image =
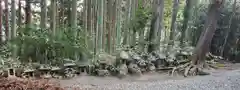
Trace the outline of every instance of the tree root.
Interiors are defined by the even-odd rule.
[[[192,62],[187,62],[187,63],[180,65],[179,65],[175,67],[170,71],[169,70],[169,75],[173,76],[175,72],[182,72],[184,77],[190,76],[203,75],[209,75],[210,73],[205,72],[204,73],[203,68],[207,68],[218,69],[216,68],[218,67],[213,64],[206,63],[199,65],[194,65],[190,63]]]
[[[171,76],[173,76],[174,72],[177,71],[182,71],[183,68],[185,68],[190,65],[190,62],[186,63],[182,65],[180,65],[178,66],[173,68],[171,72]]]
[[[202,67],[200,66],[202,65],[191,65],[193,64],[189,65],[186,69],[185,67],[184,76],[185,77],[186,77],[190,75],[194,76],[199,75],[210,75],[210,73],[206,72],[204,72]],[[208,65],[209,67],[213,65]]]

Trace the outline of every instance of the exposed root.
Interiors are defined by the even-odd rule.
[[[188,67],[190,63],[189,62],[182,65],[180,65],[178,66],[173,68],[171,72],[172,77],[174,73],[176,71],[181,71],[182,69],[187,67],[187,65]]]
[[[194,68],[194,66],[190,64],[186,69],[185,67],[184,76],[185,77],[187,77],[189,73],[189,71],[193,66]]]
[[[201,66],[203,65],[189,65],[186,69],[185,67],[184,77],[186,77],[190,75],[192,76],[201,75],[210,75],[210,73],[206,72],[203,71]]]

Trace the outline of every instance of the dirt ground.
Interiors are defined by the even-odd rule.
[[[144,81],[167,80],[176,80],[183,79],[185,78],[181,75],[177,75],[171,76],[167,73],[165,72],[166,73],[160,72],[162,73],[151,73],[145,74],[141,76],[128,76],[122,79],[119,79],[115,77],[105,77],[87,76],[80,76],[67,80],[59,80],[61,86],[66,87],[72,86],[75,85],[86,85],[95,86],[102,85],[115,84],[127,82],[133,82],[137,81],[139,82]],[[227,71],[225,70],[231,70],[240,69],[240,63],[234,64],[229,63],[224,65],[226,66],[215,70],[207,70],[207,72],[214,73]],[[189,77],[187,78],[192,78],[190,77]]]

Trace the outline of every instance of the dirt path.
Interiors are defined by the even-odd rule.
[[[119,79],[115,77],[105,77],[87,76],[81,76],[77,77],[67,80],[61,80],[59,81],[61,85],[61,86],[65,87],[69,86],[68,87],[75,85],[81,86],[84,85],[96,86],[107,85],[123,83],[128,82],[135,82],[154,81],[174,80],[177,80],[186,79],[182,76],[170,76],[166,73],[160,73],[162,74],[156,73],[152,73],[150,74],[145,74],[139,77],[135,76],[127,76],[127,77],[123,79]],[[224,72],[227,71],[231,70],[240,69],[240,64],[226,64],[224,68],[220,68],[216,70],[209,70],[207,71],[214,75],[214,73]],[[191,78],[193,77],[189,77],[187,78]]]

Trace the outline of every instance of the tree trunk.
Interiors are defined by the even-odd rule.
[[[5,34],[6,36],[5,38],[7,41],[10,36],[9,33],[10,35],[9,30],[9,11],[8,4],[8,0],[5,0],[5,8],[6,6],[5,13]]]
[[[222,0],[213,0],[209,5],[209,9],[207,15],[207,19],[205,23],[205,27],[207,27],[203,29],[205,30],[203,30],[200,38],[195,49],[195,51],[192,57],[191,56],[192,63],[191,61],[192,66],[198,65],[197,66],[196,71],[197,72],[202,68],[204,63],[205,63],[205,56],[208,51],[209,51],[209,47],[215,31],[216,31],[217,21],[219,14],[219,9],[222,4]],[[186,77],[190,68],[189,68],[187,69],[186,69],[184,74],[185,74]]]
[[[72,0],[72,5],[71,3],[72,7],[71,18],[71,28],[73,29],[74,27],[74,30],[77,26],[77,0]]]
[[[117,5],[116,4],[117,0],[114,0],[112,6],[113,10],[112,8],[112,38],[113,36],[112,41],[112,48],[111,46],[112,52],[115,52],[116,46],[115,42],[116,38],[116,11]]]
[[[30,0],[27,0],[25,1],[26,3],[25,11],[26,15],[26,22],[25,20],[27,27],[31,22],[31,5]]]
[[[103,40],[105,40],[101,37],[103,37],[103,32],[104,28],[103,30],[104,24],[103,26],[104,22],[103,20],[104,16],[104,0],[99,0],[98,7],[99,9],[98,18],[97,22],[98,20],[98,33],[95,34],[98,34],[98,42],[99,46],[98,44],[98,49],[103,50]]]
[[[71,27],[71,5],[72,3],[68,1],[67,4],[67,26],[70,27]]]
[[[170,35],[170,40],[169,44],[172,45],[174,44],[174,38],[177,24],[176,26],[176,22],[177,16],[179,5],[179,0],[173,0],[174,5],[173,3],[172,16],[172,18],[170,30],[171,30]]]
[[[11,0],[11,38],[15,38],[16,36],[16,4],[15,0]],[[14,45],[12,53],[14,59],[17,59],[17,47],[18,46]]]
[[[47,1],[46,0],[42,0],[41,3],[41,23],[40,24],[42,25],[40,25],[42,29],[46,29],[47,19]]]
[[[2,43],[3,39],[2,40],[3,36],[2,23],[2,15],[3,17],[2,13],[3,14],[2,10],[3,12],[2,7],[2,0],[0,0],[0,45]]]
[[[16,4],[15,0],[11,0],[11,36],[12,38],[16,37]]]
[[[19,0],[18,5],[19,12],[18,13],[19,17],[18,18],[18,24],[20,28],[22,24],[22,17],[21,13],[22,9],[21,4],[21,0]]]
[[[51,26],[52,34],[55,35],[56,29],[56,0],[52,0],[51,3]]]
[[[122,37],[121,31],[122,33],[121,28],[121,18],[122,20],[121,15],[121,4],[122,0],[116,0],[116,6],[117,4],[116,8],[117,12],[116,10],[116,19],[117,17],[116,24],[116,34],[117,40],[116,41],[117,47],[120,47],[121,43],[121,35]]]
[[[191,16],[192,1],[194,0],[186,0],[186,4],[184,8],[184,13],[183,14],[184,18],[182,28],[182,33],[181,31],[182,34],[180,38],[181,45],[183,48],[184,44],[184,40],[185,41],[184,39],[186,34],[186,32],[188,28],[188,22]]]
[[[88,11],[87,6],[87,2],[89,1],[85,0],[84,0],[83,13],[84,14],[83,17],[83,25],[85,37],[85,43],[87,48],[89,48],[88,37],[89,33],[88,35],[87,28],[87,9]]]
[[[112,14],[112,8],[113,10],[112,5],[113,1],[111,0],[107,0],[107,9],[108,7],[107,16],[108,16],[107,23],[107,49],[108,53],[111,53],[111,48],[112,44],[111,46],[112,42],[111,43],[112,40],[112,36],[111,38],[112,34],[112,27],[111,29],[112,25],[112,18],[111,20]]]
[[[164,14],[163,16],[164,12],[163,14],[164,6],[164,1],[162,0],[157,0],[152,4],[154,4],[153,7],[154,11],[152,20],[151,21],[151,25],[149,35],[149,40],[148,40],[150,43],[148,47],[148,52],[150,53],[154,51],[154,50],[158,50],[159,45],[159,41],[156,40],[161,40],[157,38],[161,38],[157,35],[161,35],[158,33],[161,32],[161,31],[163,27],[163,18]]]
[[[231,30],[235,30],[234,29],[230,29],[231,27],[232,21],[235,15],[236,11],[236,2],[237,4],[236,0],[234,0],[233,6],[232,9],[232,13],[230,17],[228,28],[228,30],[226,31],[228,31],[224,39],[224,43],[223,44],[220,52],[220,56],[223,56],[225,48],[225,47],[227,43],[228,38],[231,31]]]
[[[124,29],[124,38],[123,43],[124,45],[128,45],[130,41],[129,39],[130,35],[129,33],[130,33],[129,27],[131,15],[131,2],[132,4],[131,0],[126,1],[127,3],[127,4],[125,8],[125,12],[126,16],[125,14],[124,26],[123,31]]]

